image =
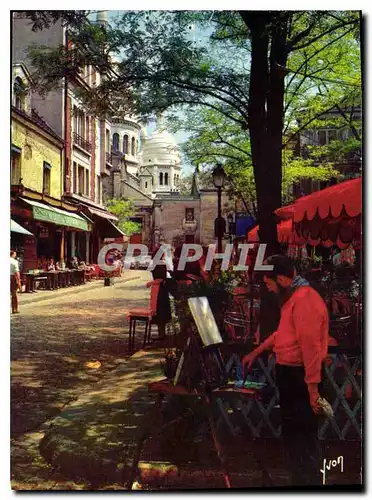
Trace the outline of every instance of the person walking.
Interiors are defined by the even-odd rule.
[[[16,253],[13,249],[10,253],[10,285],[11,297],[12,313],[14,314],[19,313],[18,308],[18,300],[17,293],[19,289],[20,291],[21,286],[20,273],[19,268],[19,264],[16,258]]]
[[[242,360],[243,368],[249,370],[255,361],[264,351],[271,350],[276,354],[275,379],[279,393],[281,420],[281,431],[286,455],[289,462],[292,486],[321,485],[320,470],[321,466],[318,454],[317,429],[317,416],[323,412],[319,402],[319,393],[322,374],[322,364],[327,355],[329,322],[327,307],[320,295],[311,287],[307,281],[297,274],[293,263],[288,257],[281,255],[273,255],[267,259],[266,264],[273,266],[273,270],[264,274],[264,282],[268,290],[276,294],[281,305],[281,317],[277,330]]]

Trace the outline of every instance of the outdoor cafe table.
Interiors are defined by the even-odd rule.
[[[46,289],[50,290],[70,286],[72,283],[72,277],[75,271],[68,269],[64,270],[45,271],[40,274],[47,277]]]
[[[42,273],[37,274],[29,272],[25,273],[22,273],[22,277],[25,282],[25,292],[29,293],[36,292],[35,287],[36,282],[39,281],[43,281],[47,279],[46,277],[42,275]]]
[[[74,285],[85,284],[86,280],[86,268],[81,268],[79,269],[71,269],[48,271],[41,271],[37,274],[29,272],[21,274],[25,280],[25,290],[27,293],[31,292],[35,292],[35,285],[37,281],[46,281],[46,290],[56,290],[60,288]]]

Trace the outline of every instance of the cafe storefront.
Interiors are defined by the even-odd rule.
[[[72,254],[71,243],[71,233],[79,234],[82,239],[86,240],[91,230],[91,225],[85,217],[75,212],[70,212],[66,210],[37,201],[22,197],[18,197],[12,204],[11,209],[12,219],[34,235],[34,237],[28,237],[18,240],[16,251],[22,258],[22,272],[26,272],[31,269],[37,269],[42,258],[54,258],[55,261],[63,261],[67,263],[71,258]]]

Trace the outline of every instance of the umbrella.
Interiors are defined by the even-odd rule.
[[[276,215],[281,218],[292,217],[294,229],[298,237],[305,239],[307,243],[314,246],[320,244],[329,247],[335,244],[342,249],[347,248],[351,243],[356,248],[360,247],[361,231],[361,178],[346,181],[297,199],[294,204],[280,208],[275,211]]]
[[[285,243],[299,245],[305,244],[307,240],[305,240],[296,234],[293,229],[293,225],[291,220],[284,220],[277,224],[277,229],[278,241],[281,243]],[[259,226],[257,226],[248,233],[248,242],[256,242],[260,241],[258,234]]]

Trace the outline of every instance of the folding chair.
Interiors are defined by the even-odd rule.
[[[150,302],[148,307],[141,308],[137,308],[129,310],[127,317],[129,321],[129,340],[128,347],[130,352],[132,352],[134,348],[134,342],[136,330],[136,326],[137,322],[143,322],[145,325],[145,330],[143,343],[143,347],[145,347],[146,343],[150,343],[151,339],[151,335],[152,319],[156,314],[159,291],[161,284],[161,280],[154,280],[151,285]]]

